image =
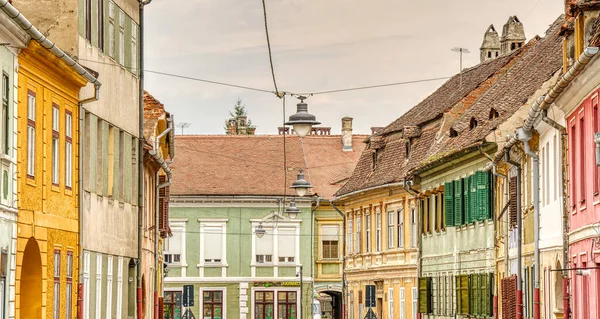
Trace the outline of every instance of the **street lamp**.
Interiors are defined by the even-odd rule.
[[[296,204],[294,200],[292,199],[289,206],[285,209],[285,213],[289,215],[290,219],[295,219],[299,213],[301,213],[300,209],[296,207]]]
[[[293,182],[291,188],[295,189],[297,196],[301,197],[305,196],[309,188],[313,186],[305,179],[304,174],[302,169],[300,169],[298,175],[297,180]]]
[[[322,123],[316,121],[316,117],[308,112],[308,108],[306,103],[303,101],[307,98],[304,96],[299,96],[298,99],[300,99],[300,103],[297,104],[297,113],[289,117],[289,121],[283,124],[288,125],[292,125],[293,129],[299,137],[303,137],[307,136],[310,132],[313,125],[318,125]]]
[[[262,223],[260,223],[255,229],[255,233],[256,235],[259,239],[263,237],[264,236],[266,232],[262,225]]]

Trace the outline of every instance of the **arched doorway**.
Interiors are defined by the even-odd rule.
[[[326,319],[342,319],[342,296],[341,292],[329,290],[318,292],[318,299],[320,303],[321,313],[321,318]]]
[[[29,318],[33,319],[42,318],[42,270],[41,255],[37,241],[32,236],[28,241],[24,251],[20,282],[20,310],[21,318]]]
[[[556,263],[554,274],[554,295],[555,309],[562,312],[563,308],[564,297],[563,290],[563,282],[562,271],[559,271],[559,269],[563,269],[559,260],[557,260]]]

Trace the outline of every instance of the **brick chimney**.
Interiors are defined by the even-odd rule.
[[[352,122],[353,118],[349,117],[343,117],[342,120],[342,132],[341,136],[342,142],[342,147],[344,151],[352,151]]]

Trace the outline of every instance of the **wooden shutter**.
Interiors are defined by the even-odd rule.
[[[490,189],[491,191],[490,182],[491,178],[490,177],[489,172],[477,172],[477,190],[478,212],[478,220],[483,220],[491,218],[491,210],[490,203],[491,205],[490,196]]]
[[[502,314],[503,319],[516,319],[516,296],[517,284],[516,275],[511,275],[513,276],[506,277],[501,280]]]
[[[170,187],[166,186],[159,190],[159,212],[158,210],[159,218],[159,223],[158,227],[162,237],[165,237],[168,230],[168,215],[169,205]],[[163,175],[160,175],[157,183],[162,184],[167,181],[167,177]]]
[[[480,310],[480,295],[479,278],[479,274],[471,274],[470,277],[471,284],[470,287],[470,313],[475,315],[479,315],[481,313]]]
[[[493,298],[492,289],[494,277],[494,273],[488,273],[486,274],[481,274],[480,280],[481,292],[481,315],[486,316],[493,316]]]
[[[457,314],[469,314],[470,306],[469,297],[470,299],[469,282],[469,275],[456,275],[456,300],[457,304],[456,311]]]
[[[479,216],[480,212],[478,202],[479,204],[478,192],[479,178],[479,174],[482,172],[476,172],[476,174],[472,175],[470,181],[470,207],[471,211],[472,221],[479,220],[480,220]]]
[[[462,225],[464,222],[462,217],[463,209],[463,197],[462,180],[458,179],[460,180],[454,181],[454,209],[455,225],[458,226]]]
[[[472,222],[472,214],[471,210],[472,208],[470,204],[471,204],[470,193],[470,186],[471,178],[467,177],[462,179],[463,181],[463,198],[464,212],[466,219],[463,223],[467,224]]]
[[[510,177],[509,190],[509,219],[510,225],[511,227],[515,227],[517,223],[517,176],[513,176],[515,177]]]
[[[164,318],[164,301],[163,297],[159,297],[158,302],[158,317],[160,318]]]
[[[418,307],[419,313],[426,314],[431,313],[431,277],[420,277],[418,284]]]
[[[455,221],[454,220],[454,193],[453,186],[454,186],[453,182],[447,182],[449,183],[445,183],[444,189],[444,193],[445,209],[446,217],[445,215],[446,226],[453,226]]]

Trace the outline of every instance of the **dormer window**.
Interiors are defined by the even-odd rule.
[[[478,123],[476,119],[473,117],[472,119],[471,117],[470,126],[469,124],[470,130],[471,130],[477,127]]]
[[[374,170],[376,168],[379,156],[380,156],[381,149],[376,149],[372,154],[372,169]]]
[[[491,108],[489,115],[489,119],[491,120],[495,119],[499,117],[499,115],[498,111],[497,111],[493,108]]]
[[[408,160],[410,156],[411,148],[411,144],[410,140],[409,140],[405,142],[405,156],[406,160]]]
[[[449,134],[451,138],[453,138],[458,136],[458,133],[455,129],[451,128],[450,127]]]

